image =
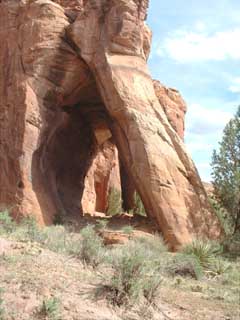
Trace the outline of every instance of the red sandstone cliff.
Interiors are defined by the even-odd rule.
[[[145,23],[148,1],[103,1],[33,0],[28,2],[21,0],[6,0],[0,2],[0,65],[0,111],[0,203],[2,207],[11,207],[14,215],[35,214],[40,223],[50,223],[56,213],[81,215],[85,211],[105,210],[107,205],[107,195],[111,186],[121,189],[118,153],[126,180],[130,181],[140,194],[149,217],[156,220],[167,241],[174,247],[190,241],[194,235],[218,236],[220,228],[209,207],[206,195],[196,169],[187,152],[183,143],[185,103],[177,92],[152,81],[146,63],[150,48],[151,33]]]
[[[169,121],[173,128],[178,134],[183,140],[184,138],[185,120],[185,114],[187,110],[185,102],[180,94],[176,89],[168,88],[163,85],[158,81],[154,80],[154,87],[157,98],[158,98],[161,105]]]

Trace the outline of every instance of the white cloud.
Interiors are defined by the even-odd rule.
[[[196,32],[191,31],[179,30],[175,31],[172,35],[165,39],[162,44],[158,47],[157,52],[160,56],[167,56],[176,61],[181,63],[203,61],[222,61],[226,59],[240,59],[240,41],[237,40],[240,39],[240,28],[236,28],[231,30],[221,32],[217,32],[211,35],[204,32],[204,26],[200,23],[198,27]]]
[[[194,138],[196,139],[192,139],[192,141],[186,143],[187,148],[191,153],[202,152],[212,152],[214,145],[205,141],[204,140],[204,139],[199,140],[201,139]]]
[[[186,127],[187,131],[193,134],[200,135],[204,135],[214,133],[212,134],[216,134],[223,129],[226,124],[232,117],[232,113],[218,109],[208,108],[203,106],[199,104],[191,104],[188,108],[187,116],[186,121]]]
[[[238,78],[234,78],[232,81],[232,83],[230,87],[229,86],[229,91],[231,91],[233,93],[240,93],[240,77],[236,77]]]
[[[210,165],[213,149],[217,148],[218,143],[221,139],[222,135],[222,131],[226,124],[233,116],[232,112],[229,112],[211,107],[211,108],[205,105],[195,103],[189,105],[186,119],[186,126],[185,141],[187,148],[191,154],[194,160],[199,171],[203,181],[210,181],[211,179],[210,175],[211,169]],[[219,102],[226,110],[228,105],[229,104]]]
[[[205,23],[202,21],[198,21],[195,23],[195,27],[197,31],[201,32],[205,31],[207,27]]]

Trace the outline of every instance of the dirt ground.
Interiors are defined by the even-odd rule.
[[[2,318],[0,312],[0,319],[13,320],[54,319],[65,320],[131,320],[146,319],[167,320],[171,319],[182,320],[240,320],[240,292],[236,283],[236,295],[239,295],[239,301],[224,298],[224,294],[215,295],[209,294],[205,287],[210,284],[195,281],[176,279],[172,282],[166,279],[162,286],[155,306],[146,311],[146,306],[139,306],[137,311],[120,308],[114,308],[108,304],[104,298],[96,294],[100,279],[96,271],[83,265],[80,260],[73,257],[55,253],[41,247],[37,243],[27,242],[18,242],[0,238],[0,287],[2,291],[2,307],[5,312]],[[59,318],[44,317],[40,312],[43,302],[55,297],[59,302]]]

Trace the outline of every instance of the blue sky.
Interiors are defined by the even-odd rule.
[[[185,140],[187,147],[195,162],[203,180],[210,181],[210,162],[213,149],[217,147],[222,135],[223,128],[236,111],[237,107],[240,103],[240,0],[234,0],[167,0],[150,0],[150,7],[148,17],[148,24],[153,32],[152,52],[148,62],[153,78],[158,79],[165,85],[176,88],[180,91],[188,105],[188,110],[186,118],[186,131]]]

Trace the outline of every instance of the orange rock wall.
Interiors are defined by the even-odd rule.
[[[119,158],[124,169],[125,186],[128,180],[136,187],[144,203],[149,218],[155,219],[166,240],[175,248],[191,240],[195,234],[214,238],[219,234],[219,226],[210,209],[205,192],[195,167],[183,144],[185,104],[178,92],[153,82],[146,64],[151,44],[151,33],[145,22],[148,0],[132,0],[106,1],[100,0],[70,1],[30,0],[6,0],[0,2],[0,160],[0,206],[10,208],[14,216],[34,215],[41,224],[51,224],[57,214],[79,216],[87,212],[106,211],[108,194],[111,187],[121,190]]]
[[[181,138],[182,139],[184,139],[185,120],[185,116],[187,109],[186,104],[181,95],[176,89],[168,88],[160,83],[160,82],[155,80],[154,83],[154,87],[156,95],[160,103],[164,110],[169,121],[173,128],[178,134]]]

